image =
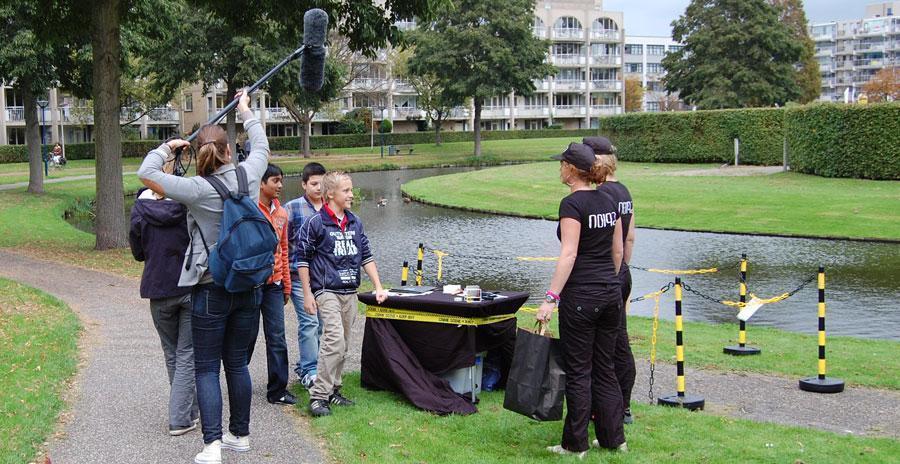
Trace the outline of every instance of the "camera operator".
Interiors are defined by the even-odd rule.
[[[257,289],[232,293],[215,283],[208,268],[208,241],[217,239],[222,221],[223,201],[213,186],[202,177],[216,176],[231,191],[238,191],[236,168],[232,162],[232,152],[225,132],[218,124],[202,127],[198,136],[197,177],[185,178],[167,174],[160,169],[171,152],[188,147],[189,141],[172,140],[149,152],[137,174],[144,184],[156,192],[183,203],[188,209],[187,219],[190,242],[180,274],[179,286],[192,286],[192,327],[194,348],[196,385],[205,447],[195,458],[195,462],[221,462],[221,449],[247,452],[250,448],[249,437],[250,408],[252,385],[247,365],[249,345],[258,329],[261,292]],[[242,166],[247,174],[250,196],[254,202],[258,201],[260,180],[268,165],[269,145],[262,125],[249,109],[249,96],[245,89],[236,94],[245,130],[251,140],[253,149]],[[230,405],[229,432],[222,433],[222,397],[220,387],[220,364],[224,365]]]

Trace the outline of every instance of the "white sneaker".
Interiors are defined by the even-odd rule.
[[[612,451],[627,453],[628,451],[628,447],[626,442],[621,443],[616,449],[612,450],[606,449],[610,451]],[[597,439],[596,439],[594,440],[593,440],[591,446],[600,449],[605,449],[607,448],[601,448]]]
[[[579,452],[574,452],[566,449],[561,446],[563,445],[555,445],[546,447],[547,451],[561,455],[572,455],[578,457],[579,459],[583,459],[587,453],[587,451]]]
[[[221,448],[223,449],[241,452],[245,452],[250,450],[250,445],[249,436],[238,437],[228,432],[224,432],[222,439]]]
[[[203,450],[195,456],[194,461],[195,464],[222,464],[221,451],[221,440],[216,440],[208,444],[205,444]]]

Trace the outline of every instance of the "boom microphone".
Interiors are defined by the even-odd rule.
[[[312,92],[318,91],[322,88],[324,81],[324,71],[326,51],[324,47],[328,25],[328,16],[326,12],[320,9],[311,9],[304,14],[303,47],[303,51],[301,56],[300,83],[303,89]]]

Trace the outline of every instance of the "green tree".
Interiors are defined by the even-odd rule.
[[[817,99],[821,92],[821,76],[818,62],[815,57],[815,44],[809,35],[807,19],[803,7],[803,0],[769,0],[770,3],[778,9],[781,22],[789,27],[793,33],[796,40],[802,44],[803,50],[799,61],[796,65],[796,80],[800,88],[800,96],[797,100],[801,103],[808,103]]]
[[[481,156],[481,112],[485,99],[514,92],[520,95],[530,95],[535,89],[533,80],[545,77],[555,72],[555,67],[545,63],[549,43],[535,37],[532,32],[534,0],[454,0],[455,9],[443,15],[420,33],[415,35],[415,51],[409,62],[409,70],[413,75],[433,75],[447,94],[455,99],[472,98],[474,106],[474,155]]]
[[[394,65],[394,73],[409,83],[417,93],[417,107],[424,111],[428,119],[432,121],[435,134],[435,145],[441,145],[441,131],[444,118],[449,115],[453,108],[462,104],[465,100],[457,95],[450,94],[433,73],[416,74],[410,71],[409,62],[413,48],[399,52]]]
[[[800,95],[794,67],[802,55],[802,43],[797,41],[789,27],[779,21],[778,10],[764,0],[692,0],[684,14],[672,23],[674,40],[685,44],[684,48],[671,53],[662,60],[666,70],[665,85],[670,93],[677,93],[686,103],[696,105],[702,109],[768,106],[796,100]]]
[[[644,89],[639,78],[626,78],[625,81],[625,101],[624,99],[625,112],[637,112],[642,111],[642,105]]]

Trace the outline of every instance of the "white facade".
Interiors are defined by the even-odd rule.
[[[662,82],[665,72],[660,61],[668,54],[683,47],[680,43],[674,41],[671,37],[657,36],[636,36],[626,35],[624,49],[625,65],[625,78],[639,78],[644,90],[642,105],[643,111],[651,111],[670,110],[674,108],[665,108],[668,102],[665,87]]]
[[[815,55],[819,63],[822,82],[820,101],[844,101],[846,95],[851,100],[855,101],[864,85],[881,69],[900,67],[900,1],[892,1],[866,6],[866,17],[862,19],[812,24],[809,28],[810,35],[815,43]]]

